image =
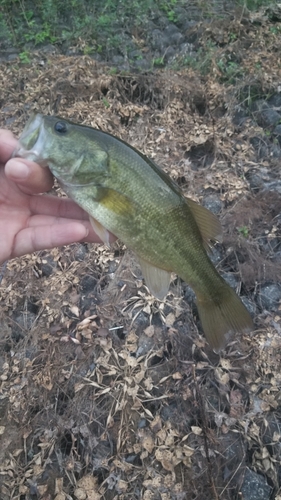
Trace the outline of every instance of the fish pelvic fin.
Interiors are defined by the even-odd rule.
[[[250,314],[240,299],[235,292],[229,285],[225,284],[222,291],[221,298],[214,300],[209,297],[204,297],[197,293],[197,306],[201,323],[207,339],[212,348],[216,351],[218,351],[223,348],[227,339],[226,336],[229,333],[244,332],[252,330],[254,327]]]
[[[139,261],[146,284],[151,292],[157,299],[162,300],[167,295],[169,288],[171,276],[171,273],[165,270],[156,267],[139,257]]]
[[[110,248],[109,233],[109,231],[103,226],[97,220],[91,216],[89,216],[90,221],[93,228],[95,232],[98,236],[108,248]]]

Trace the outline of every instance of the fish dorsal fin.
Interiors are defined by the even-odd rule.
[[[215,241],[222,242],[222,228],[219,219],[209,210],[190,199],[186,197],[186,202],[192,213],[198,226],[200,232],[204,243],[204,246],[208,248],[211,240]]]
[[[103,242],[106,245],[110,248],[109,235],[109,231],[101,224],[96,219],[91,216],[89,216],[90,221],[93,228],[95,232]]]
[[[168,292],[170,283],[171,273],[164,270],[158,268],[152,265],[143,259],[139,258],[140,264],[145,281],[150,291],[157,299],[162,300],[164,299]]]

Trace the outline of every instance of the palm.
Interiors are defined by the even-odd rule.
[[[10,132],[0,129],[0,262],[38,250],[64,245],[81,240],[93,242],[101,242],[91,227],[88,216],[84,211],[71,200],[47,195],[36,194],[50,190],[53,180],[48,169],[43,169],[34,163],[18,159],[9,160],[17,142]],[[28,177],[22,177],[19,168],[28,166]]]

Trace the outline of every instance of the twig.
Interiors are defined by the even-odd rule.
[[[214,500],[219,500],[219,496],[214,482],[212,466],[209,453],[209,449],[207,433],[208,427],[204,406],[204,402],[196,379],[195,366],[193,363],[192,370],[192,374],[199,406],[201,414],[202,423],[202,427],[204,442],[204,449],[206,457],[207,462],[207,466],[208,476],[209,481],[213,495]]]

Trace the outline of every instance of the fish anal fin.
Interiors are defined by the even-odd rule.
[[[213,240],[214,241],[222,242],[222,228],[219,219],[209,210],[190,199],[186,197],[186,202],[194,217],[202,237],[205,247],[209,248],[209,242]]]
[[[109,233],[109,231],[99,222],[94,218],[91,216],[89,216],[90,221],[93,228],[95,232],[103,242],[106,245],[110,248]]]
[[[156,267],[152,265],[143,259],[139,258],[140,264],[145,281],[150,291],[157,299],[162,300],[164,299],[168,292],[170,283],[171,273],[164,270]]]

